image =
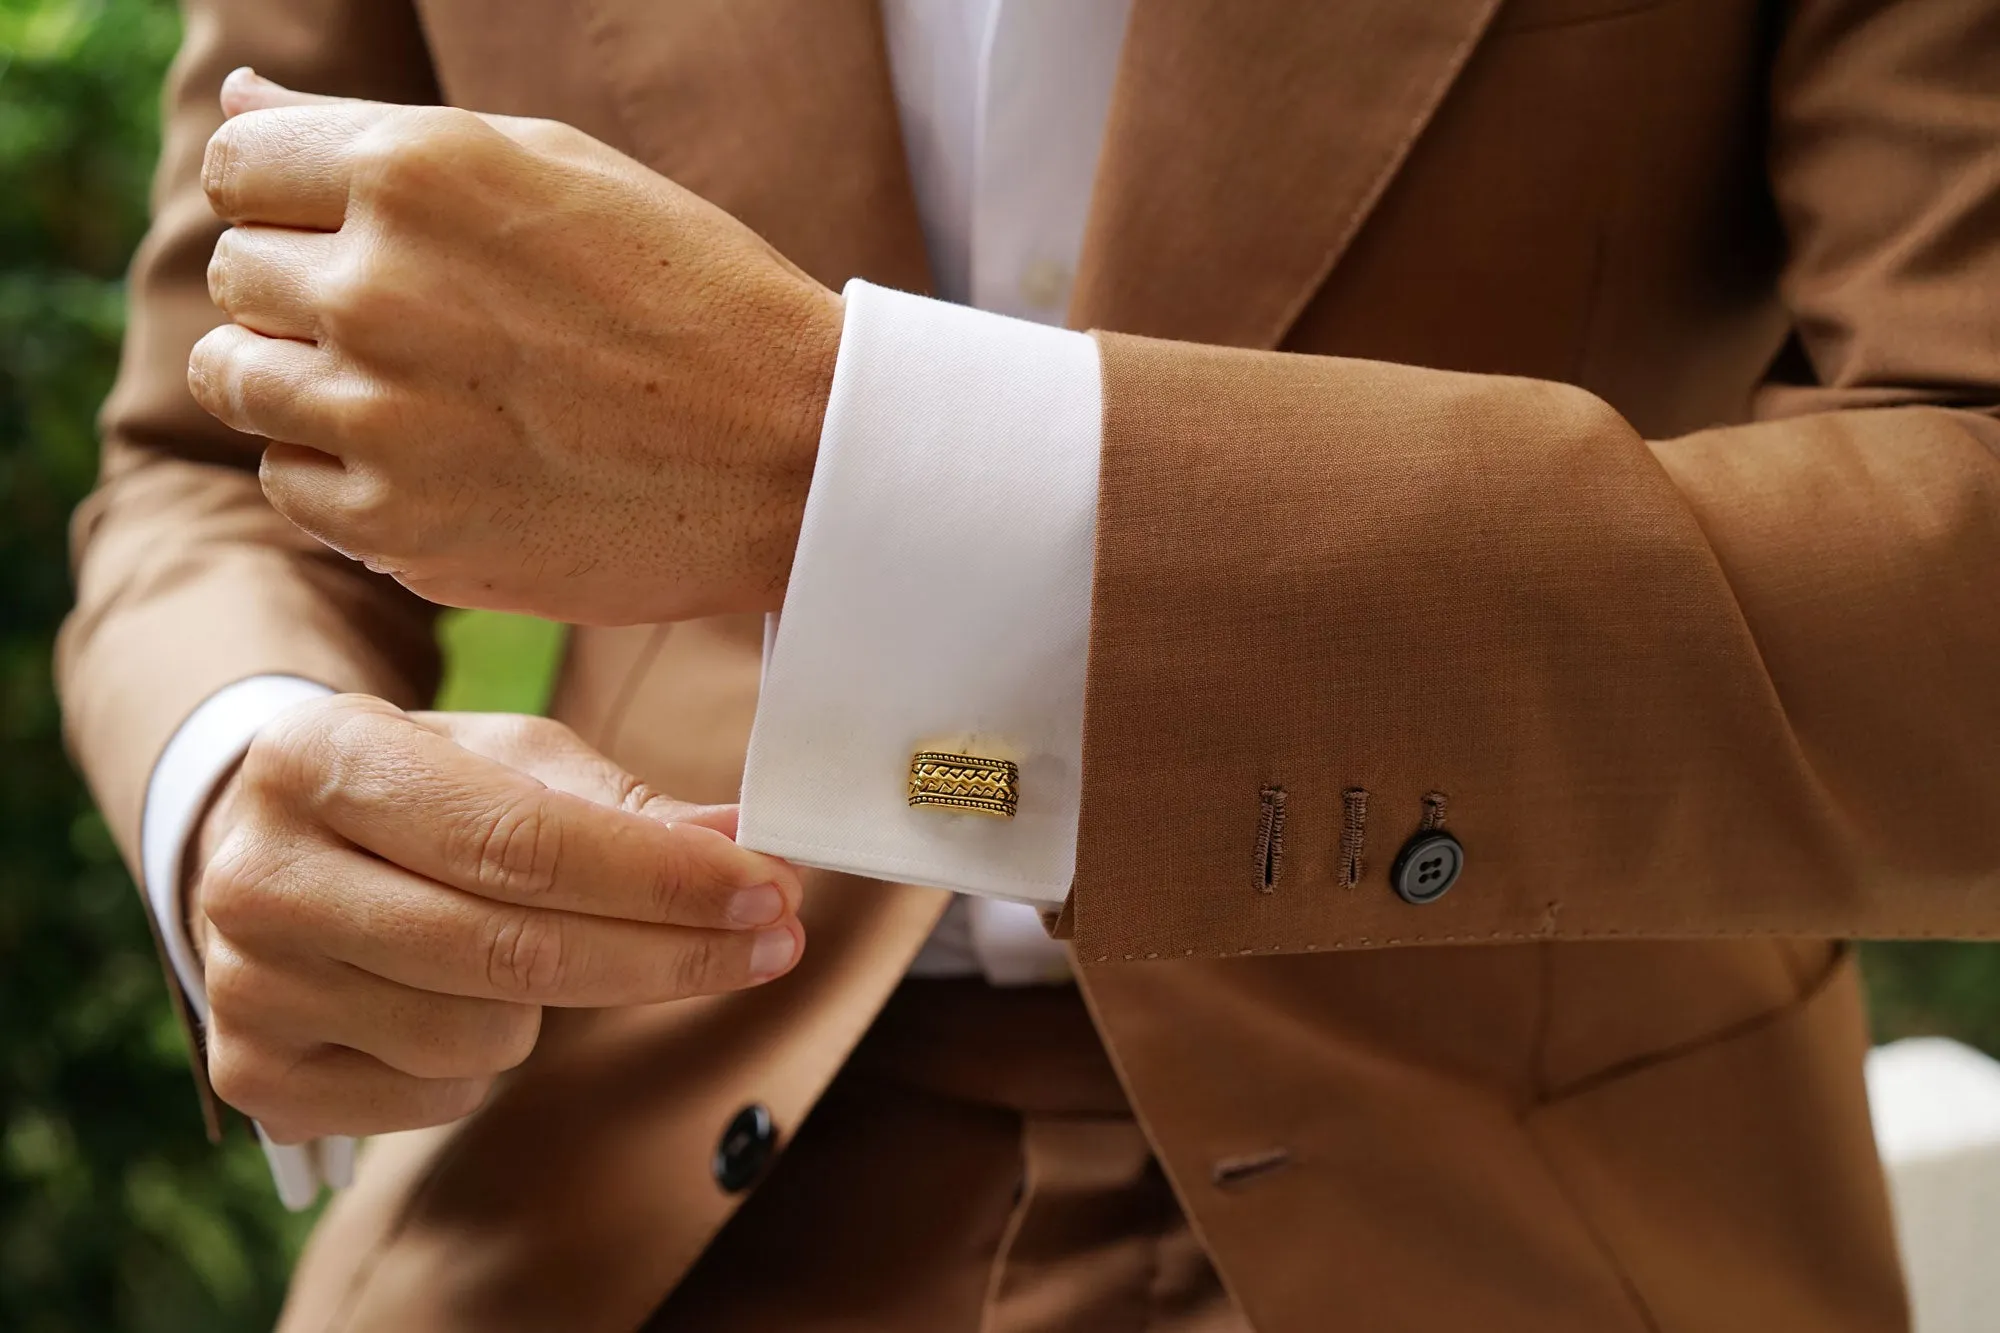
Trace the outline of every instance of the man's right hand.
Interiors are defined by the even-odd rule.
[[[378,699],[348,694],[293,708],[263,730],[202,824],[189,917],[206,975],[209,1073],[218,1097],[258,1120],[271,1140],[284,1144],[330,1134],[370,1134],[443,1123],[475,1110],[497,1074],[524,1061],[536,1041],[543,1006],[623,1006],[731,991],[787,972],[803,947],[799,874],[785,862],[739,848],[733,841],[735,807],[691,807],[654,794],[557,723],[533,717],[403,712]]]

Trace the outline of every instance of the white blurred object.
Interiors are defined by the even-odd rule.
[[[1991,1333],[2000,1327],[2000,1063],[1962,1044],[1943,1038],[1914,1038],[1872,1050],[1866,1064],[1867,1089],[1878,1146],[1885,1166],[1911,1300],[1915,1333]]]

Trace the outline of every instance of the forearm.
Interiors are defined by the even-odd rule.
[[[1755,351],[1773,379],[1748,422],[1650,442],[1599,396],[1562,384],[1342,360],[1208,349],[1103,336],[1106,407],[1074,929],[1085,959],[1602,936],[2000,935],[2000,692],[1993,689],[2000,607],[2000,250],[1991,221],[2000,190],[2000,120],[1991,91],[1992,29],[1981,10],[1940,0],[1841,0],[1787,11],[1767,93],[1764,161],[1785,247],[1775,287],[1792,345]],[[1423,823],[1441,820],[1464,847],[1463,877],[1438,901],[1416,907],[1388,888],[1393,858]],[[1284,788],[1282,855],[1257,860],[1264,788]]]
[[[2000,934],[2000,697],[1990,687],[2000,640],[2000,423],[1981,413],[1923,408],[1827,413],[1648,443],[1593,395],[1565,386],[1340,360],[1218,350],[1103,336],[1106,412],[1074,928],[1085,959],[1591,936]],[[1440,902],[1416,908],[1390,893],[1386,871],[1437,793],[1468,858],[1463,880]],[[1252,873],[1262,789],[1285,790],[1282,873],[1266,894]],[[1362,829],[1352,829],[1350,790],[1367,792]],[[1364,873],[1344,884],[1342,854],[1358,850]]]

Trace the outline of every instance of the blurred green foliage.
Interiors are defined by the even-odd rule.
[[[228,1333],[269,1327],[308,1217],[288,1216],[275,1201],[261,1153],[242,1132],[217,1151],[204,1138],[183,1052],[135,890],[62,751],[48,663],[53,633],[69,602],[64,525],[95,471],[94,414],[115,369],[126,261],[144,226],[146,189],[156,148],[158,85],[180,28],[169,0],[0,0],[0,1329],[10,1333]],[[456,707],[538,709],[557,642],[553,627],[513,617],[453,616],[444,633],[453,658],[445,689]]]
[[[1947,1035],[2000,1057],[2000,944],[1961,942],[1886,942],[1865,944],[1863,954],[1872,1020],[1877,1041],[1924,1035]]]
[[[440,620],[439,637],[447,664],[435,703],[438,708],[457,711],[538,713],[545,708],[564,640],[561,627],[531,617],[490,613],[447,612]]]
[[[255,1146],[239,1139],[219,1155],[203,1138],[182,1052],[133,888],[63,755],[49,677],[50,638],[69,598],[63,547],[66,514],[89,484],[94,465],[93,414],[110,381],[122,319],[121,273],[144,224],[144,195],[156,138],[157,82],[179,32],[171,7],[156,0],[7,0],[0,4],[0,592],[0,1328],[27,1333],[266,1328],[303,1223],[276,1207]]]
[[[62,752],[49,672],[50,640],[68,602],[63,526],[94,470],[92,416],[112,376],[122,316],[121,271],[144,225],[144,194],[155,145],[158,82],[177,39],[178,22],[167,0],[0,0],[0,1329],[13,1333],[225,1333],[269,1327],[288,1265],[311,1218],[287,1216],[275,1202],[258,1149],[240,1132],[220,1151],[206,1144],[136,894]],[[1870,950],[1870,972],[1880,1033],[1948,1032],[2000,1053],[2000,950],[1976,945],[1889,945]],[[451,707],[532,710],[540,708],[560,640],[553,627],[516,617],[448,616],[442,631],[450,663],[442,702]]]

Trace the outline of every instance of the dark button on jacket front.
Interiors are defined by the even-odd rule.
[[[714,1152],[711,1168],[716,1183],[727,1193],[741,1193],[757,1181],[774,1155],[777,1142],[776,1128],[768,1108],[759,1102],[743,1108],[726,1126]]]
[[[1463,847],[1448,833],[1433,831],[1419,834],[1408,843],[1396,859],[1391,874],[1393,889],[1404,901],[1417,905],[1428,904],[1443,896],[1455,883],[1463,869],[1465,861]]]

